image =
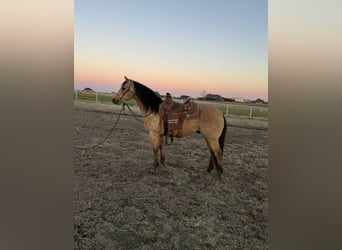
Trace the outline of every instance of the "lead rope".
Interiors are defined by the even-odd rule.
[[[129,110],[131,114],[135,119],[141,123],[143,123],[145,122],[137,117],[143,117],[143,118],[148,116],[153,113],[151,112],[150,112],[145,115],[140,115],[136,113],[125,103],[123,105],[128,107]]]
[[[94,148],[100,145],[106,141],[111,135],[116,127],[119,121],[121,115],[124,110],[124,106],[126,105],[127,107],[128,105],[124,103],[122,106],[121,110],[120,111],[117,119],[107,136],[105,138],[94,145],[85,147],[82,147],[74,145],[75,148],[81,150],[85,150]]]

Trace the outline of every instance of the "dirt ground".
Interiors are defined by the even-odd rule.
[[[75,249],[268,249],[268,200],[267,196],[268,140],[267,122],[244,120],[229,118],[224,151],[222,181],[218,180],[215,170],[210,174],[206,171],[209,161],[209,153],[205,141],[200,134],[195,133],[187,137],[175,140],[174,144],[166,147],[166,166],[161,165],[156,174],[150,173],[153,161],[152,150],[148,135],[142,123],[130,116],[127,109],[119,120],[118,124],[110,138],[98,147],[88,150],[74,149],[74,237]],[[79,102],[74,103],[74,144],[81,147],[92,145],[105,138],[118,117],[121,106]]]

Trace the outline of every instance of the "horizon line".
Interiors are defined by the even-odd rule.
[[[208,95],[218,95],[223,98],[228,99],[237,99],[241,98],[245,100],[255,100],[260,99],[265,101],[268,102],[268,97],[267,99],[261,98],[263,97],[258,97],[254,99],[255,98],[248,98],[241,96],[235,96],[227,97],[220,94],[214,93],[206,93],[206,95],[204,96],[197,96],[195,97],[191,95],[184,94],[178,95],[171,95],[175,98],[179,98],[182,96],[187,96],[193,98],[202,98]],[[97,91],[90,87],[85,87],[82,89],[76,88],[74,88],[74,91],[88,91],[83,89],[89,88],[95,92],[96,93],[114,94],[117,92],[115,91]],[[160,94],[159,91],[154,91],[153,89],[153,91],[158,93],[161,96],[165,96],[164,94]]]

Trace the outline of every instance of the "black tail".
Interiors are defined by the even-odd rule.
[[[225,138],[227,128],[227,124],[224,114],[223,116],[224,122],[224,126],[220,136],[219,139],[219,143],[222,153],[223,153]]]

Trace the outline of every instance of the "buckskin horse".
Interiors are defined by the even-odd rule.
[[[154,170],[156,170],[159,165],[158,153],[160,152],[160,160],[163,165],[165,165],[164,135],[164,129],[163,120],[160,114],[160,107],[162,103],[162,99],[152,90],[146,86],[133,80],[129,79],[125,75],[125,80],[118,91],[113,98],[113,104],[119,104],[131,99],[135,99],[143,118],[145,127],[149,132],[149,136],[153,147],[154,163]],[[214,167],[216,168],[219,180],[223,171],[222,167],[222,163],[224,144],[227,125],[224,115],[216,108],[208,104],[196,103],[198,106],[197,115],[189,119],[183,116],[180,131],[180,133],[172,134],[176,137],[184,137],[196,132],[200,133],[204,136],[210,152],[210,159],[207,171],[210,173]],[[178,111],[182,109],[182,105],[179,105]]]

